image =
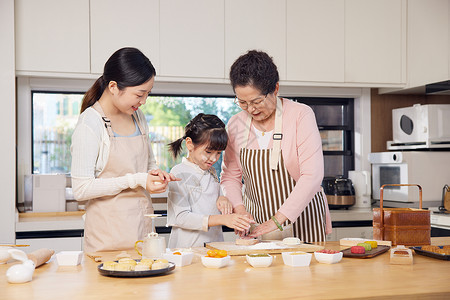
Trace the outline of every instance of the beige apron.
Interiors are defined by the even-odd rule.
[[[251,118],[249,114],[246,124],[246,130],[240,151],[240,160],[243,170],[243,176],[245,187],[243,198],[244,205],[249,213],[251,213],[257,223],[261,224],[269,220],[279,209],[295,187],[296,182],[289,174],[284,164],[283,156],[281,151],[282,107],[281,101],[277,96],[277,103],[275,125],[273,137],[273,149],[247,149],[249,131],[251,124]],[[283,225],[292,230],[284,230],[277,238],[288,236],[292,234],[305,242],[316,242],[325,241],[326,217],[326,202],[321,192],[318,192],[297,219],[291,226],[291,221],[286,221]],[[263,237],[263,239],[275,239],[277,235],[271,234]]]
[[[87,201],[86,210],[84,248],[85,252],[132,249],[136,241],[144,238],[150,229],[150,221],[143,215],[154,212],[150,201],[146,195],[144,188],[139,187],[135,189],[128,188],[115,195],[108,195]],[[136,114],[132,116],[138,125],[141,134],[133,137],[115,137],[111,127],[110,121],[106,117],[100,105],[97,101],[93,106],[101,115],[108,132],[110,143],[109,157],[104,168],[98,176],[98,179],[118,177],[141,172],[147,173],[149,152],[148,145],[148,137],[141,126]]]

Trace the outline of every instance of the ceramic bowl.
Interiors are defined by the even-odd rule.
[[[273,256],[269,255],[270,254],[266,254],[264,255],[246,255],[246,259],[249,264],[253,267],[268,267],[272,264],[273,260]]]
[[[75,266],[80,264],[83,256],[83,251],[62,251],[56,254],[58,265],[63,266]]]
[[[294,252],[283,252],[282,255],[283,260],[284,264],[289,266],[296,267],[300,267],[309,266],[311,261],[312,255],[311,253],[301,252],[303,251],[298,251]]]
[[[222,257],[223,258],[218,258],[202,256],[201,259],[203,265],[208,268],[220,268],[224,267],[228,265],[231,259],[230,260],[230,256]]]
[[[337,263],[341,261],[343,256],[343,252],[333,253],[335,254],[324,253],[318,252],[314,252],[315,259],[320,263],[331,264]]]
[[[193,252],[173,251],[175,252],[172,252],[164,253],[162,257],[170,262],[173,262],[178,267],[186,266],[191,264],[194,256]],[[173,253],[178,253],[176,252],[181,253],[178,255]]]
[[[9,249],[13,249],[13,247],[4,246],[0,246],[0,264],[3,264],[7,262],[11,257],[10,253],[8,251]]]

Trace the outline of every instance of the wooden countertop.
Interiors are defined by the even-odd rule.
[[[164,276],[141,278],[114,278],[101,276],[97,270],[97,263],[85,256],[82,265],[71,267],[59,267],[55,259],[35,270],[32,282],[22,284],[9,284],[6,279],[6,270],[13,264],[0,265],[0,299],[103,299],[231,299],[241,298],[252,299],[297,299],[301,297],[314,298],[361,298],[366,297],[389,298],[397,297],[408,298],[412,295],[423,297],[448,298],[450,294],[450,261],[443,261],[414,254],[414,265],[390,265],[388,252],[371,259],[344,258],[340,263],[332,265],[318,263],[313,257],[309,267],[290,267],[283,264],[281,255],[276,255],[274,262],[269,268],[254,268],[245,263],[245,257],[232,257],[230,265],[221,269],[206,269],[200,262],[200,253],[207,250],[201,248],[194,258],[193,264],[175,269],[172,273]],[[436,245],[450,244],[450,237],[445,238],[433,238],[432,243]],[[327,242],[326,248],[340,250],[338,242]],[[104,254],[105,259],[114,257],[118,252]]]

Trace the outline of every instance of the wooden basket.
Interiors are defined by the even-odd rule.
[[[380,189],[380,208],[373,208],[373,238],[377,240],[387,240],[391,241],[393,245],[403,245],[407,246],[424,245],[429,245],[431,242],[431,235],[430,212],[431,211],[422,209],[422,189],[420,185],[416,184],[385,184]],[[419,189],[419,209],[407,208],[383,208],[383,189],[387,186],[417,186]]]

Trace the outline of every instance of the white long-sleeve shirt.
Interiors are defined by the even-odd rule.
[[[217,198],[222,195],[221,189],[214,169],[205,171],[195,164],[190,162],[184,157],[181,163],[172,168],[171,173],[177,177],[183,179],[180,181],[174,181],[169,183],[168,203],[168,226],[172,226],[172,229],[168,245],[169,248],[181,248],[203,246],[205,242],[212,242],[223,241],[223,235],[221,226],[208,227],[208,220],[210,215],[216,215],[220,214],[216,204]]]
[[[93,107],[89,107],[80,115],[72,137],[71,153],[72,157],[71,173],[73,193],[76,200],[81,201],[88,200],[107,195],[115,195],[128,188],[135,188],[139,186],[146,188],[147,177],[148,173],[127,174],[124,176],[109,178],[97,178],[98,174],[102,171],[108,160],[110,145],[110,139],[107,131],[101,116]],[[148,135],[148,126],[144,114],[139,109],[137,112],[137,120],[145,130],[145,134]],[[149,141],[149,157],[148,170],[157,169],[156,161]]]

